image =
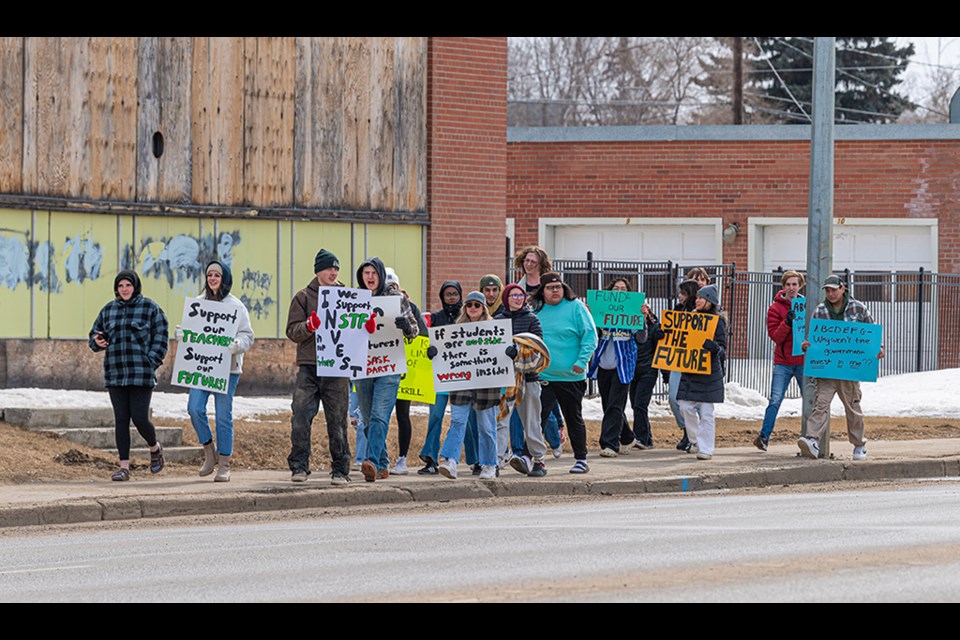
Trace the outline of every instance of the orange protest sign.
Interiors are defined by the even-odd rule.
[[[665,335],[657,345],[652,366],[661,369],[693,373],[710,374],[712,365],[711,354],[702,348],[705,340],[713,338],[719,322],[719,316],[715,314],[698,313],[664,310],[661,314],[661,326]]]

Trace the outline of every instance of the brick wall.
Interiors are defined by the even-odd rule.
[[[476,288],[480,277],[488,272],[502,274],[505,254],[506,166],[506,91],[507,56],[506,38],[431,38],[428,53],[428,208],[432,225],[428,228],[426,310],[439,308],[438,292],[440,284],[447,279],[460,279],[465,293]]]
[[[733,244],[724,244],[724,262],[747,263],[747,218],[751,216],[807,216],[810,142],[806,141],[709,141],[679,141],[510,143],[507,148],[507,215],[516,219],[516,246],[538,242],[538,217],[722,217],[725,224],[739,221],[742,230]],[[960,273],[960,227],[957,219],[960,206],[960,142],[953,140],[840,140],[836,141],[834,215],[838,217],[900,217],[939,218],[939,271]]]

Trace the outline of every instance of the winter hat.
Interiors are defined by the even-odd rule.
[[[395,271],[392,267],[385,267],[386,278],[385,279],[387,285],[394,284],[396,285],[397,289],[400,289],[401,287],[399,279]]]
[[[482,277],[479,284],[480,289],[489,286],[495,286],[501,289],[503,289],[502,281],[497,275],[493,274],[489,274]]]
[[[332,253],[324,249],[320,249],[316,255],[315,260],[314,273],[318,273],[332,267],[340,268],[339,262],[336,256]]]
[[[829,275],[824,281],[822,288],[828,288],[837,289],[844,285],[840,277],[836,275]]]
[[[541,275],[540,282],[542,287],[548,284],[557,283],[563,284],[563,280],[561,276],[557,273],[551,271]]]
[[[484,296],[481,292],[477,291],[473,291],[468,293],[464,301],[464,304],[471,302],[479,302],[482,306],[486,306],[486,300]]]
[[[715,307],[719,306],[719,292],[717,286],[710,284],[712,285],[707,285],[699,289],[696,296],[702,298],[711,304]]]

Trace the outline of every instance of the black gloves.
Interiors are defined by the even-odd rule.
[[[410,320],[404,316],[398,316],[395,320],[395,324],[396,328],[404,332],[408,331],[410,326]]]
[[[512,359],[515,359],[518,353],[518,351],[515,345],[512,344],[507,347],[505,351],[506,355]]]
[[[791,308],[789,312],[787,313],[785,323],[791,326],[796,316],[794,309]]]
[[[719,345],[714,341],[710,339],[704,341],[702,348],[708,351],[713,354],[717,353],[719,349]]]
[[[427,357],[432,360],[436,355],[437,355],[438,351],[436,347],[432,345],[431,345],[427,348],[426,353]]]

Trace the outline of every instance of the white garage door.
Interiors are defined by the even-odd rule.
[[[849,225],[834,225],[833,252],[833,264],[835,270],[849,269],[853,271],[915,271],[922,267],[927,270],[933,269],[935,257],[934,253],[936,227],[928,226]],[[771,225],[763,227],[763,271],[773,271],[780,267],[784,269],[806,269],[807,225]]]
[[[585,260],[588,251],[592,251],[595,260],[671,261],[683,264],[717,264],[720,260],[717,238],[717,228],[714,224],[666,225],[659,224],[569,225],[559,224],[554,229],[554,239],[553,256],[558,259],[575,260]]]

